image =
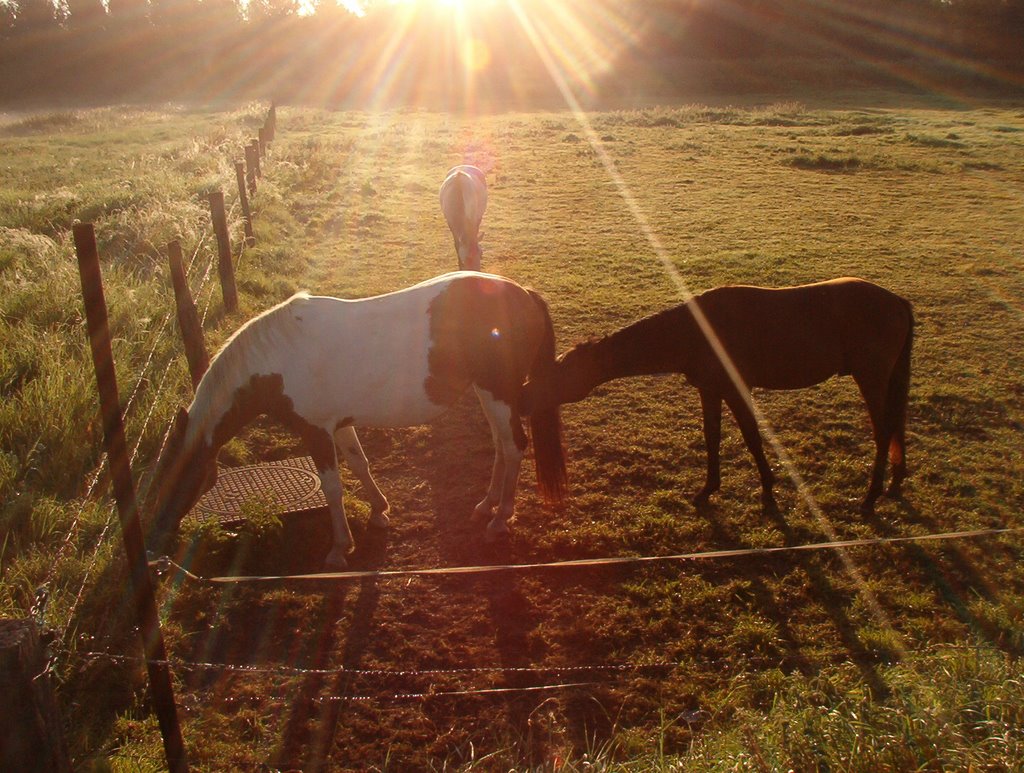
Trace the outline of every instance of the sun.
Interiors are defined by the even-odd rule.
[[[336,66],[324,66],[320,78],[312,79],[306,87],[348,101],[383,107],[396,104],[441,106],[450,111],[472,112],[498,105],[532,104],[539,100],[575,95],[590,100],[598,95],[606,78],[635,50],[638,39],[636,15],[625,14],[626,0],[333,0],[366,20],[367,44],[340,49]]]
[[[501,2],[509,2],[509,0],[384,0],[391,5],[411,7],[416,6],[423,8],[432,8],[443,11],[449,11],[455,14],[471,14],[475,15],[486,12]]]

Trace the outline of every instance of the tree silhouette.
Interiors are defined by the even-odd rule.
[[[428,3],[403,5],[383,0],[363,0],[364,15],[356,16],[335,0],[237,0],[15,0],[13,0],[0,0],[0,99],[59,97],[69,88],[91,98],[153,97],[157,98],[268,97],[319,100],[329,104],[356,103],[382,93],[374,79],[386,76],[395,103],[412,98],[442,108],[456,108],[468,94],[490,98],[551,93],[550,76],[508,1],[466,6],[465,26],[487,49],[488,65],[473,72],[473,84],[461,73],[464,62],[451,8]],[[816,76],[832,87],[865,76],[886,84],[886,75],[932,67],[934,84],[956,76],[963,87],[1012,88],[1024,72],[1024,0],[738,0],[519,0],[519,6],[536,28],[563,37],[567,68],[601,54],[578,49],[581,33],[610,19],[627,31],[629,71],[617,81],[614,69],[607,74],[611,89],[634,89],[645,71],[672,83],[680,66],[705,60],[718,88],[746,88],[771,82],[777,64],[792,58],[802,63],[778,73],[799,72],[811,87]],[[310,73],[325,74],[318,84]],[[731,59],[727,68],[713,63]]]

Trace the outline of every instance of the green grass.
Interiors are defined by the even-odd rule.
[[[882,501],[873,519],[858,514],[871,456],[867,416],[849,379],[794,393],[755,395],[837,537],[848,540],[1019,524],[1024,498],[1024,269],[1018,251],[1024,219],[1024,113],[1018,107],[880,108],[811,109],[792,102],[746,108],[693,105],[588,114],[606,162],[571,113],[510,113],[467,119],[427,112],[374,113],[279,109],[279,135],[255,200],[257,243],[238,262],[242,311],[225,317],[214,280],[198,294],[211,348],[247,318],[301,289],[353,298],[397,289],[456,266],[435,197],[446,168],[467,160],[488,170],[484,267],[542,291],[551,306],[560,350],[679,301],[678,292],[607,174],[611,163],[692,293],[725,283],[793,284],[853,273],[910,297],[917,317],[905,502]],[[797,770],[1013,769],[1021,755],[1022,544],[1017,537],[853,549],[846,563],[830,553],[518,575],[496,579],[390,580],[299,589],[160,585],[168,649],[177,661],[257,664],[257,672],[175,668],[186,743],[197,770],[245,769],[266,762],[296,768],[329,758],[334,769]],[[103,480],[85,497],[100,458],[100,432],[69,227],[78,218],[96,223],[129,436],[141,480],[175,408],[190,398],[187,371],[173,324],[162,246],[181,238],[197,289],[212,253],[204,193],[234,190],[233,159],[262,116],[263,105],[235,111],[107,109],[46,114],[0,126],[0,450],[0,614],[23,617],[44,580],[51,594],[45,622],[57,631],[56,666],[73,756],[85,770],[159,770],[160,743],[138,663],[89,658],[88,651],[139,654],[127,615],[117,527]],[[704,472],[698,395],[678,378],[644,378],[607,384],[586,401],[563,408],[573,496],[557,513],[539,503],[527,465],[509,549],[486,549],[468,518],[490,472],[490,436],[470,397],[431,427],[360,433],[376,477],[393,505],[388,536],[366,532],[367,508],[351,475],[344,473],[360,568],[397,568],[671,553],[822,541],[826,530],[780,473],[781,517],[768,519],[758,507],[756,472],[730,419],[724,423],[723,488],[712,509],[697,513],[690,503]],[[251,527],[237,534],[195,525],[195,568],[207,574],[317,571],[330,536],[323,520],[276,523],[257,497]],[[262,422],[226,448],[221,461],[236,464],[300,454],[298,442]],[[396,695],[561,682],[600,683],[547,693],[395,699]],[[623,671],[557,671],[578,665],[631,666]],[[334,706],[314,701],[330,694],[367,697]]]

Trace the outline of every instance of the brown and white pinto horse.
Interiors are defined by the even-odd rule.
[[[578,344],[560,357],[553,373],[540,382],[527,384],[523,400],[524,412],[581,400],[598,385],[616,378],[648,374],[680,373],[700,391],[707,456],[707,481],[694,500],[700,506],[720,487],[720,429],[723,400],[732,412],[759,470],[765,507],[775,508],[772,489],[775,479],[764,453],[756,420],[749,401],[749,389],[800,389],[820,383],[835,375],[851,375],[860,389],[873,423],[876,450],[871,482],[861,510],[871,512],[883,488],[887,450],[894,468],[888,495],[897,497],[906,474],[905,433],[914,320],[910,302],[877,285],[857,278],[842,278],[814,284],[776,289],[747,286],[729,286],[710,290],[680,305],[641,320],[599,340]],[[724,351],[735,369],[732,376],[719,355]],[[708,330],[718,340],[714,345],[703,331]]]
[[[336,457],[339,449],[368,494],[372,525],[387,525],[388,502],[375,484],[355,431],[356,426],[396,427],[422,424],[438,416],[472,385],[486,414],[496,448],[491,481],[485,497],[475,508],[474,517],[488,517],[487,538],[505,533],[514,508],[520,465],[527,443],[518,403],[528,376],[541,383],[554,363],[554,333],[546,304],[540,295],[500,276],[456,271],[386,295],[354,301],[299,294],[248,322],[232,336],[211,363],[188,410],[181,409],[157,465],[152,489],[155,502],[150,548],[162,552],[184,516],[216,479],[216,452],[256,416],[269,415],[302,437],[316,465],[332,518],[334,541],[326,562],[329,568],[342,568],[353,542],[345,514]],[[558,408],[554,405],[530,416],[539,490],[551,502],[562,498],[566,476]]]
[[[441,186],[439,195],[442,212],[453,235],[460,269],[480,271],[482,256],[480,225],[487,205],[487,188],[485,175],[479,168],[469,165],[458,165],[449,170]]]

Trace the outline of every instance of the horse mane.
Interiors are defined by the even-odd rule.
[[[562,354],[562,358],[571,353],[588,351],[610,338],[606,335],[601,337],[593,336],[575,343]]]
[[[634,321],[619,329],[601,336],[592,336],[576,343],[567,350],[563,355],[577,351],[586,352],[598,347],[614,346],[616,342],[622,339],[624,335],[635,329],[646,327],[653,324],[661,324],[663,320],[676,315],[687,304],[683,303],[655,312]]]
[[[211,360],[209,367],[196,389],[195,397],[188,411],[189,417],[186,447],[190,447],[200,434],[209,432],[216,421],[230,406],[236,390],[248,380],[271,355],[292,351],[300,334],[298,309],[312,298],[308,292],[302,291],[247,321],[228,338]]]

